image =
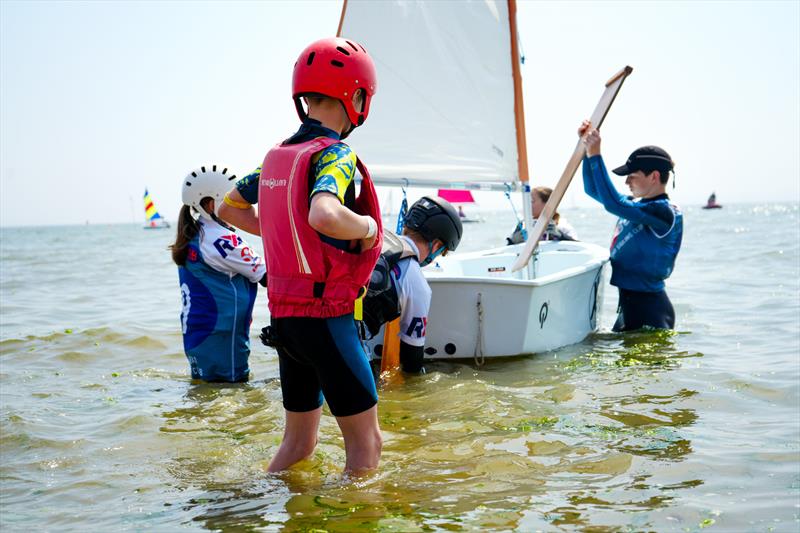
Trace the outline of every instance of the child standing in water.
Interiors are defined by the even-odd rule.
[[[189,173],[183,181],[182,194],[183,207],[180,212],[175,243],[170,246],[173,261],[178,265],[182,302],[181,322],[185,352],[190,364],[192,378],[212,382],[243,382],[249,379],[249,331],[257,288],[256,283],[266,286],[266,268],[262,259],[235,231],[216,216],[216,211],[236,175],[227,175],[227,168],[219,172],[216,165],[210,168],[202,167]]]
[[[293,68],[292,99],[302,124],[295,134],[270,150],[264,160],[259,178],[239,184],[226,195],[220,211],[222,218],[247,231],[261,233],[269,271],[270,342],[277,349],[286,425],[282,442],[268,469],[272,472],[284,470],[312,454],[317,444],[323,401],[327,403],[343,435],[346,456],[345,471],[357,474],[378,467],[382,444],[377,412],[378,395],[369,362],[357,330],[365,288],[381,251],[382,225],[377,196],[366,168],[343,139],[367,120],[370,104],[378,86],[375,65],[365,48],[355,41],[341,38],[328,38],[313,42],[301,53]],[[362,176],[360,191],[356,196],[356,168]]]

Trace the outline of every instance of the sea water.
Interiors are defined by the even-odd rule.
[[[181,342],[177,273],[167,250],[175,230],[144,230],[138,225],[91,225],[76,227],[3,228],[0,233],[0,524],[2,531],[61,530],[201,530],[570,531],[798,531],[800,505],[800,215],[796,204],[730,205],[719,211],[686,208],[684,245],[667,289],[677,311],[677,332],[611,333],[617,292],[607,287],[599,331],[581,343],[551,352],[491,361],[480,367],[471,361],[429,363],[426,375],[411,377],[380,390],[379,416],[385,442],[380,469],[359,481],[342,480],[343,446],[335,421],[325,409],[317,453],[285,474],[269,475],[265,470],[282,437],[283,415],[276,354],[259,343],[256,335],[267,320],[265,292],[259,292],[253,324],[252,381],[244,385],[192,384]],[[501,244],[516,223],[511,212],[487,215],[484,223],[467,225],[463,251]],[[563,212],[585,241],[608,244],[614,220],[600,209],[583,208]]]

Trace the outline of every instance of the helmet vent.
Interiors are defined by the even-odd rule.
[[[213,165],[212,167],[212,171],[215,172],[216,172],[216,165]]]
[[[358,48],[351,42],[350,41],[346,41],[349,46],[355,51],[358,52]]]
[[[337,50],[347,56],[351,55],[349,54],[351,53],[344,48],[340,46],[335,48],[337,49]]]
[[[203,166],[202,165],[201,170],[204,174],[206,171],[205,167]]]
[[[197,177],[196,171],[195,173],[193,170],[192,175],[193,177]]]
[[[188,187],[192,186],[192,183],[188,181],[185,182],[186,186],[190,186]],[[192,173],[193,175],[195,174],[193,173]]]
[[[234,175],[230,175],[232,176],[228,178],[228,182],[229,181],[236,179],[236,176]]]
[[[307,66],[310,66],[312,63],[315,57],[316,52],[311,52],[307,60]]]
[[[222,170],[222,174],[226,174],[227,170],[227,168],[225,168]]]
[[[331,64],[336,67],[343,68],[345,64],[337,60],[331,60]]]

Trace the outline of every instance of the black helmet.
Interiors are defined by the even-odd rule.
[[[405,227],[418,232],[424,238],[430,241],[437,239],[443,242],[448,250],[454,251],[460,242],[463,231],[462,223],[456,209],[446,200],[437,196],[433,197],[426,196],[421,198],[412,205],[407,214],[405,221]]]

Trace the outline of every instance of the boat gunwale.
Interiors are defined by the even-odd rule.
[[[430,283],[451,283],[474,284],[497,284],[519,286],[528,286],[533,287],[546,285],[582,274],[603,266],[610,260],[609,259],[595,259],[578,266],[559,271],[555,273],[529,280],[490,276],[450,276],[440,275],[436,272],[425,273],[426,280]]]
[[[587,260],[575,266],[560,270],[551,274],[537,277],[533,279],[520,279],[497,276],[466,275],[456,276],[433,270],[423,270],[426,279],[431,283],[440,283],[444,282],[474,284],[481,283],[536,287],[548,284],[582,274],[604,265],[609,262],[609,252],[596,244],[576,241],[551,241],[538,249],[540,255],[549,255],[559,253],[588,253]],[[506,255],[512,260],[519,255],[513,247],[499,247],[467,253],[451,257],[453,262],[466,262],[474,259],[502,255]],[[546,247],[566,246],[567,248],[556,248],[550,251]],[[521,243],[515,246],[521,248],[525,243]]]

